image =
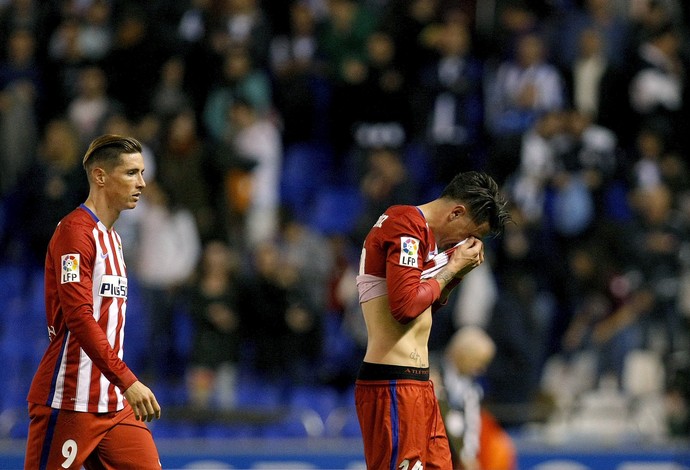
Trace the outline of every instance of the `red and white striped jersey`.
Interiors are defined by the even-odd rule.
[[[424,269],[431,267],[431,263],[438,251],[434,236],[421,212],[416,206],[404,205],[396,205],[388,208],[374,225],[365,239],[360,259],[360,267],[357,282],[360,304],[378,296],[388,295],[391,312],[398,321],[407,322],[419,315],[440,297],[440,288],[436,281],[425,283],[421,282],[421,276]]]
[[[88,208],[82,204],[59,222],[49,245],[45,265],[45,301],[48,332],[50,343],[39,365],[28,394],[28,401],[56,408],[87,412],[110,412],[122,409],[124,405],[122,392],[138,380],[122,360],[127,298],[127,278],[120,237],[114,229],[108,230]]]

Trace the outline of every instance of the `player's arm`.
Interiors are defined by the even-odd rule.
[[[415,319],[440,298],[442,286],[438,280],[434,279],[425,280],[421,278],[422,267],[428,247],[422,245],[425,235],[419,227],[407,217],[401,217],[397,219],[388,219],[384,222],[387,235],[385,246],[381,247],[386,251],[386,278],[389,301],[392,316],[400,323],[405,324]]]
[[[79,255],[79,282],[62,282],[57,278],[57,290],[62,308],[66,326],[71,336],[75,338],[84,351],[108,380],[123,391],[130,387],[137,379],[135,375],[119,357],[109,343],[105,332],[97,323],[93,315],[92,272],[96,251],[93,241],[89,239],[87,234],[80,230],[74,230],[69,227],[62,227],[57,234],[56,247],[60,253],[73,253]],[[62,272],[61,256],[53,256],[53,268],[58,273]]]

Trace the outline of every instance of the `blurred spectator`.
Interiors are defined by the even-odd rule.
[[[688,150],[688,138],[681,124],[687,114],[688,106],[686,102],[688,68],[680,54],[681,39],[678,30],[671,24],[665,24],[650,32],[646,39],[640,46],[630,85],[629,94],[630,103],[637,119],[637,125],[633,130],[638,130],[642,127],[651,127],[664,134],[669,144],[677,145],[680,151]]]
[[[454,333],[444,350],[444,355],[437,392],[444,416],[445,425],[452,443],[454,468],[465,470],[516,470],[517,457],[514,443],[508,434],[482,404],[483,394],[482,380],[488,366],[494,358],[496,347],[494,342],[481,328],[474,326],[465,326]]]
[[[422,69],[420,82],[421,116],[424,123],[424,141],[428,143],[431,149],[435,183],[442,184],[448,175],[481,167],[481,141],[483,134],[483,99],[482,80],[484,71],[481,63],[474,54],[471,39],[471,32],[466,24],[448,21],[439,26],[438,52],[440,57]]]
[[[332,92],[329,109],[330,138],[336,152],[336,167],[340,166],[345,153],[349,151],[353,141],[354,126],[360,115],[364,85],[367,78],[366,51],[367,40],[376,28],[376,20],[365,6],[353,0],[327,0],[328,15],[320,25],[318,39],[318,53],[325,66],[327,76],[332,84]]]
[[[615,66],[622,66],[629,56],[630,38],[630,28],[628,20],[618,12],[610,0],[583,0],[581,6],[577,6],[565,12],[561,12],[551,15],[549,27],[550,31],[548,40],[551,45],[558,45],[553,51],[553,61],[560,66],[568,69],[572,67],[578,50],[578,43],[583,32],[588,29],[592,30],[601,36],[604,54]]]
[[[279,236],[277,240],[283,261],[298,271],[300,280],[309,298],[309,302],[319,314],[324,313],[328,306],[328,293],[330,276],[335,266],[335,255],[328,239],[312,229],[306,223],[298,221],[289,210],[283,208],[280,212]]]
[[[519,165],[514,173],[510,174],[506,186],[513,202],[530,222],[540,222],[543,217],[546,206],[546,200],[547,188],[557,169],[559,153],[558,142],[562,140],[564,133],[565,116],[563,112],[555,111],[540,116],[532,127],[522,135],[521,150],[516,154]]]
[[[329,0],[326,2],[328,9],[328,14],[321,25],[318,40],[320,55],[325,62],[329,76],[336,81],[347,80],[347,62],[354,60],[361,63],[365,63],[367,39],[375,29],[376,21],[365,6],[354,0]]]
[[[653,187],[641,188],[631,193],[633,203],[634,217],[626,227],[623,243],[628,248],[631,265],[627,266],[628,270],[640,280],[640,288],[648,292],[654,302],[647,307],[646,315],[640,322],[645,334],[644,347],[666,354],[676,350],[682,335],[682,321],[678,307],[679,285],[682,267],[680,254],[687,245],[690,226],[687,221],[676,209],[674,195],[664,183]]]
[[[199,136],[196,120],[193,111],[188,109],[182,109],[164,126],[160,150],[157,154],[157,165],[156,178],[164,187],[174,188],[177,198],[180,204],[191,211],[195,218],[200,235],[204,240],[215,237],[220,229],[218,225],[223,223],[222,219],[218,221],[219,214],[215,205],[215,199],[218,189],[213,185],[218,183],[214,178],[207,142]]]
[[[598,218],[597,222],[614,214],[610,209],[611,191],[617,188],[616,184],[623,184],[625,178],[623,156],[616,134],[611,130],[601,125],[596,124],[588,114],[575,110],[570,110],[565,117],[566,121],[565,125],[569,141],[566,148],[561,152],[560,161],[562,170],[578,178],[591,196],[593,207],[593,217]],[[563,207],[564,211],[568,211],[568,207]],[[590,224],[596,221],[590,220]]]
[[[8,5],[0,9],[0,44],[8,44],[11,36],[13,32],[20,29],[28,31],[33,37],[37,44],[42,44],[45,39],[47,18],[45,14],[47,9],[40,1],[34,0],[10,0]],[[1,56],[4,60],[6,51],[2,51]]]
[[[571,66],[564,68],[564,78],[566,82],[569,101],[572,107],[580,113],[589,117],[592,122],[609,128],[617,132],[624,129],[628,120],[621,116],[628,105],[625,88],[624,71],[622,66],[614,64],[605,48],[605,39],[596,29],[588,28],[581,31],[578,38],[576,55]]]
[[[619,170],[617,141],[613,132],[601,126],[592,124],[588,117],[575,111],[563,112],[563,133],[555,143],[556,163],[547,191],[547,218],[561,244],[561,251],[565,253],[577,241],[589,236],[597,223],[612,215],[608,208],[609,192],[615,179],[621,176]]]
[[[139,243],[140,249],[134,270],[140,283],[144,311],[147,316],[148,337],[153,351],[147,358],[147,373],[151,374],[150,380],[158,381],[175,380],[181,376],[181,365],[187,362],[176,339],[183,333],[176,330],[176,315],[180,315],[187,304],[185,290],[198,263],[201,255],[201,241],[194,215],[188,206],[183,205],[182,194],[176,187],[168,187],[169,182],[160,181],[148,183],[144,193],[145,201],[145,215],[139,221]]]
[[[500,0],[495,3],[495,8],[481,8],[483,2],[478,3],[477,31],[478,35],[478,51],[484,51],[481,58],[487,61],[490,69],[498,64],[515,56],[520,38],[526,35],[539,33],[543,26],[537,6],[545,3],[519,0]]]
[[[241,47],[247,51],[256,66],[262,68],[267,66],[269,46],[272,32],[271,27],[260,4],[260,0],[229,0],[221,3],[222,7],[221,14],[217,20],[225,29],[231,46]]]
[[[479,381],[495,354],[496,347],[493,341],[480,327],[467,326],[460,329],[453,335],[446,348],[440,373],[441,385],[436,393],[441,395],[446,407],[444,414],[445,425],[454,449],[453,460],[460,464],[455,467],[469,470],[481,468],[478,461],[481,426],[480,410],[483,391]]]
[[[489,72],[489,82],[486,90],[486,114],[488,130],[494,142],[491,157],[488,162],[490,170],[500,182],[516,168],[518,163],[514,157],[517,153],[521,135],[530,129],[543,114],[562,110],[565,104],[565,89],[563,79],[557,68],[547,61],[544,41],[537,34],[527,34],[519,40],[515,57],[502,62],[495,73]]]
[[[109,87],[108,93],[122,104],[129,119],[140,119],[148,110],[151,97],[159,76],[162,65],[171,53],[167,49],[167,45],[153,34],[152,23],[144,8],[130,2],[125,5],[115,18],[115,33],[112,47],[103,61],[103,67],[108,78]]]
[[[663,183],[662,168],[662,161],[667,153],[667,141],[663,133],[653,128],[645,127],[640,130],[636,136],[635,146],[629,157],[629,172],[628,176],[631,189],[646,189],[658,186]]]
[[[329,85],[319,68],[317,57],[317,24],[313,12],[305,2],[293,2],[289,8],[289,28],[287,32],[273,37],[270,49],[270,70],[272,74],[276,108],[280,115],[283,141],[286,147],[293,143],[325,138],[325,126],[319,117],[325,110],[324,95],[328,90]]]
[[[608,259],[597,258],[596,264],[610,262],[603,265],[601,282],[585,295],[579,302],[569,325],[563,336],[563,348],[565,353],[571,355],[584,351],[593,351],[595,355],[595,364],[594,383],[598,384],[603,379],[613,378],[617,386],[620,386],[626,356],[632,351],[643,346],[640,317],[648,312],[652,305],[653,297],[648,290],[638,288],[634,283],[635,279],[629,279]]]
[[[487,381],[486,398],[489,409],[496,406],[496,418],[506,426],[517,426],[539,418],[535,410],[540,390],[539,384],[543,365],[546,357],[546,342],[553,314],[553,306],[546,291],[541,291],[534,274],[526,273],[522,275],[507,274],[499,285],[500,293],[486,329],[487,334],[496,342],[496,357],[487,370]]]
[[[440,348],[443,349],[452,335],[459,328],[471,324],[485,329],[489,321],[498,296],[497,275],[490,263],[483,263],[473,271],[473,276],[465,278],[449,301],[453,306],[443,332],[438,328],[436,334],[440,343]],[[487,256],[493,257],[495,248],[488,244],[487,249]],[[435,324],[443,325],[440,318],[444,312],[440,311],[436,314],[439,321],[435,320]]]
[[[188,3],[187,7],[181,14],[177,28],[177,33],[183,42],[188,45],[200,43],[208,32],[208,24],[212,16],[212,0],[193,0]]]
[[[257,163],[246,176],[229,171],[226,176],[226,191],[231,205],[243,212],[241,228],[242,240],[250,247],[265,241],[275,239],[278,232],[280,197],[280,176],[283,154],[282,144],[279,131],[272,121],[262,117],[253,105],[244,98],[235,98],[229,109],[231,130],[227,141],[232,148],[235,155]]]
[[[248,339],[253,346],[253,368],[274,384],[286,386],[312,382],[315,378],[314,372],[321,353],[322,343],[322,332],[319,317],[310,304],[303,284],[299,282],[299,275],[294,267],[283,262],[279,248],[270,242],[256,244],[252,249],[252,269],[243,281],[241,292],[241,306],[243,318],[247,318]]]
[[[384,31],[377,30],[372,32],[366,40],[366,49],[365,62],[367,69],[364,85],[364,95],[360,98],[362,107],[359,121],[363,123],[396,123],[404,132],[405,137],[409,136],[411,127],[410,105],[408,96],[410,91],[408,81],[397,62],[399,55],[392,37]]]
[[[16,235],[23,234],[27,258],[31,266],[43,267],[46,252],[53,230],[61,219],[85,200],[88,193],[88,184],[82,172],[81,158],[84,150],[80,143],[76,131],[67,119],[56,119],[49,122],[44,131],[39,142],[35,159],[31,159],[31,167],[22,175],[18,187],[22,189],[19,204],[17,226],[13,231]]]
[[[384,10],[381,15],[379,28],[391,36],[396,46],[397,60],[403,71],[404,75],[412,80],[426,64],[435,59],[437,53],[435,47],[443,15],[441,4],[438,0],[392,0],[385,3]]]
[[[366,325],[361,311],[356,283],[362,240],[353,243],[348,237],[340,234],[335,234],[330,237],[329,242],[335,258],[335,266],[329,277],[329,308],[327,314],[327,324],[333,325],[332,334],[340,341],[335,341],[330,337],[325,338],[328,345],[324,350],[322,380],[339,390],[348,390],[356,378],[366,349],[367,339]]]
[[[657,30],[665,25],[672,23],[680,27],[688,24],[684,19],[684,12],[687,16],[687,8],[681,0],[645,0],[632,3],[629,9],[629,20],[631,24],[630,38],[631,48],[631,54],[634,56],[642,43],[647,40],[650,32]]]
[[[75,127],[79,135],[81,143],[86,146],[94,138],[102,133],[104,124],[109,117],[123,111],[122,105],[108,94],[108,80],[103,69],[97,66],[83,67],[79,72],[77,93],[67,106],[67,116]]]
[[[267,116],[272,107],[272,90],[268,75],[256,66],[249,50],[241,46],[236,46],[229,49],[225,55],[223,61],[221,82],[213,85],[204,106],[203,115],[203,123],[208,136],[217,142],[225,140],[233,132],[229,110],[236,96],[243,96],[255,109],[257,114],[262,117]]]
[[[186,65],[183,59],[178,56],[172,56],[163,64],[160,76],[152,95],[150,106],[151,111],[164,122],[166,122],[179,112],[188,109],[193,109],[191,96],[187,92],[184,81]]]
[[[47,44],[47,53],[45,68],[46,75],[52,78],[46,84],[46,112],[50,115],[62,114],[70,101],[74,99],[79,93],[79,78],[83,68],[94,64],[87,59],[79,39],[79,20],[75,17],[71,16],[63,19],[52,31]]]
[[[511,208],[511,216],[515,223],[506,225],[504,235],[494,249],[493,271],[496,277],[497,291],[496,301],[484,329],[495,342],[497,349],[495,358],[487,371],[486,399],[497,406],[496,413],[500,422],[506,425],[523,423],[527,420],[538,419],[534,408],[539,392],[539,381],[543,364],[554,345],[562,308],[564,285],[571,281],[562,261],[562,255],[552,233],[541,220],[534,220],[526,216],[517,205]]]
[[[668,376],[668,385],[666,395],[666,405],[669,433],[672,436],[686,437],[690,436],[690,358],[687,353],[679,353],[672,359]]]
[[[397,148],[377,148],[365,149],[364,172],[359,179],[359,185],[364,207],[357,219],[352,236],[354,240],[363,241],[366,235],[371,229],[371,220],[377,220],[389,206],[396,204],[411,204],[418,198],[417,189],[411,180],[409,173],[402,160],[401,155]]]
[[[224,241],[214,240],[204,244],[203,253],[191,288],[189,309],[193,322],[193,337],[187,375],[190,401],[193,406],[201,408],[211,408],[217,406],[224,408],[234,407],[238,384],[237,380],[238,368],[242,346],[241,320],[237,297],[239,261],[236,255]]]
[[[348,68],[352,74],[353,82],[340,88],[332,105],[337,107],[348,106],[348,115],[342,123],[353,139],[343,134],[344,144],[351,145],[344,156],[347,166],[356,165],[358,147],[402,147],[409,138],[412,124],[408,83],[396,61],[395,45],[390,35],[382,31],[374,31],[368,37],[366,43],[366,55],[364,63],[354,60],[348,63]]]
[[[29,29],[16,29],[10,33],[8,41],[3,47],[8,56],[0,62],[0,139],[3,143],[0,149],[0,164],[2,168],[0,179],[0,195],[4,194],[16,184],[17,178],[30,164],[38,134],[38,129],[43,91],[43,80],[41,68],[35,54],[36,49],[35,38]]]
[[[112,8],[110,4],[107,0],[94,0],[89,3],[83,16],[83,23],[80,28],[79,39],[83,52],[86,58],[93,61],[98,61],[106,57],[112,46],[113,39]]]

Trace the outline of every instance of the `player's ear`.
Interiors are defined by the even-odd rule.
[[[466,214],[467,211],[464,205],[460,204],[454,207],[452,211],[451,216],[452,219],[456,219],[462,217]]]
[[[104,185],[106,173],[105,170],[100,167],[94,167],[91,171],[92,180],[98,185],[100,186]]]

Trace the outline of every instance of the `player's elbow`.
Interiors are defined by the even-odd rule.
[[[422,282],[414,289],[406,295],[400,296],[389,296],[392,316],[399,322],[403,324],[409,323],[420,315],[436,301],[440,295],[440,288],[437,282]]]
[[[411,308],[408,304],[404,304],[391,309],[391,313],[394,319],[400,323],[404,325],[409,323],[420,315],[424,311]]]

